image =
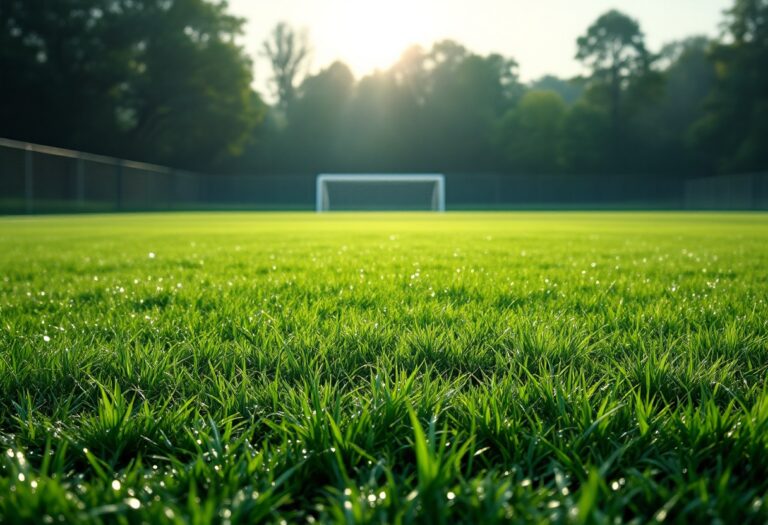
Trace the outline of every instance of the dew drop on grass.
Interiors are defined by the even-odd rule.
[[[449,501],[454,500],[456,496],[454,492],[453,491],[449,491],[447,494],[447,498]]]
[[[125,500],[125,502],[130,508],[135,510],[140,508],[141,504],[140,500],[136,498],[129,498]]]
[[[113,480],[111,484],[112,489],[116,491],[119,491],[121,487],[121,482],[118,480]]]
[[[148,254],[148,258],[150,259],[154,259],[156,258],[156,254],[153,252],[149,252]]]
[[[44,335],[43,338],[44,342],[50,342],[51,338],[47,335]]]

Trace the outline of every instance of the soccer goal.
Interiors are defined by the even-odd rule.
[[[336,210],[420,210],[445,211],[445,177],[441,174],[319,174],[316,180],[316,212]]]

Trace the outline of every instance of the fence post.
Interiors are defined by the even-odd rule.
[[[27,145],[25,149],[25,203],[26,213],[30,214],[33,213],[34,207],[34,176],[33,153],[31,146]]]
[[[760,210],[760,193],[759,188],[760,176],[757,172],[750,175],[751,179],[750,196],[750,209],[755,210]]]
[[[167,187],[167,203],[168,209],[176,209],[179,207],[176,205],[176,189],[177,171],[172,168],[169,172],[169,183]]]
[[[84,161],[81,154],[78,153],[76,164],[76,182],[77,200],[78,206],[82,209],[85,203],[85,168]]]
[[[116,167],[116,207],[117,211],[122,210],[123,204],[123,164],[122,160],[118,160],[115,167]]]

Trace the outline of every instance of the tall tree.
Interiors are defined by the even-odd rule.
[[[94,148],[103,151],[114,136],[114,120],[113,109],[120,82],[127,74],[129,65],[124,55],[107,47],[101,22],[108,3],[102,0],[70,0],[58,2],[32,2],[25,0],[4,0],[0,5],[0,107],[0,136],[77,148],[85,146],[95,138]],[[113,39],[123,41],[122,35],[115,35]],[[99,133],[93,134],[91,127],[99,129]]]
[[[338,159],[340,125],[346,108],[349,103],[354,85],[354,78],[348,66],[340,62],[335,62],[327,68],[304,80],[298,90],[297,97],[288,109],[287,129],[284,136],[286,151],[292,151],[290,158],[295,168],[313,171],[339,171],[343,169],[343,162]],[[296,149],[297,143],[303,146]]]
[[[582,96],[584,89],[583,80],[579,78],[571,79],[564,79],[551,75],[546,75],[528,84],[531,90],[540,91],[553,91],[559,94],[567,104],[573,104]]]
[[[519,98],[523,90],[517,76],[517,64],[514,60],[495,54],[483,56],[472,53],[453,41],[436,43],[429,55],[429,94],[424,105],[425,119],[430,125],[429,130],[419,140],[432,167],[445,170],[474,170],[489,171],[499,168],[500,159],[494,144],[494,129],[498,120]]]
[[[611,134],[610,129],[610,118],[604,107],[582,100],[573,105],[569,110],[564,123],[563,140],[563,155],[565,168],[570,172],[581,174],[589,174],[604,173],[610,168],[605,150],[605,144],[609,143]]]
[[[404,88],[398,85],[393,74],[378,71],[361,79],[354,88],[354,92],[342,116],[340,135],[340,143],[344,146],[339,151],[339,157],[345,168],[355,171],[404,171],[402,146],[412,141],[414,132],[403,124],[403,116],[402,105]]]
[[[235,42],[244,21],[228,14],[224,1],[190,0],[65,0],[54,2],[31,2],[24,0],[11,0],[0,4],[0,71],[4,71],[0,88],[0,135],[198,169],[213,169],[222,158],[237,154],[248,132],[260,117],[251,92],[251,62]]]
[[[123,14],[111,21],[115,31],[123,30],[128,23],[135,33],[130,49],[135,49],[132,59],[132,71],[125,97],[120,102],[130,118],[127,133],[139,151],[148,152],[158,161],[200,169],[199,167],[215,168],[218,163],[241,152],[250,129],[260,118],[250,86],[252,80],[250,60],[235,42],[235,37],[241,33],[243,21],[228,14],[224,2],[212,3],[205,0],[189,0],[166,2],[155,0],[123,0],[125,5]]]
[[[645,72],[649,69],[653,57],[646,48],[643,34],[637,21],[618,11],[611,10],[598,18],[588,29],[585,35],[578,38],[576,58],[592,70],[592,80],[607,86],[609,95],[608,100],[613,130],[618,137],[621,126],[621,100],[622,92],[627,86],[629,79]]]
[[[708,110],[695,126],[692,132],[700,151],[714,153],[718,170],[725,172],[768,169],[768,0],[735,0],[732,8],[727,12],[726,25],[729,38],[715,47],[711,54],[717,74],[715,90],[709,102]]]
[[[567,111],[567,105],[560,95],[553,91],[529,91],[522,98],[517,106],[508,112],[501,122],[499,132],[500,146],[503,148],[508,165],[512,170],[530,173],[545,173],[550,174],[558,172],[563,168],[563,132]]]
[[[406,49],[402,54],[399,60],[392,67],[390,73],[394,78],[395,82],[411,97],[416,105],[421,106],[423,105],[431,89],[428,69],[431,64],[431,57],[421,46],[413,45]]]
[[[664,45],[660,53],[661,61],[665,68],[661,71],[663,93],[658,99],[643,103],[642,109],[635,118],[635,133],[644,138],[646,148],[638,148],[638,152],[653,164],[653,172],[683,176],[698,175],[711,171],[706,156],[692,148],[689,129],[703,114],[715,84],[716,73],[714,64],[708,56],[713,43],[708,37],[697,36]]]
[[[310,57],[311,50],[306,33],[297,31],[282,21],[277,24],[271,33],[270,38],[263,43],[263,55],[269,60],[272,70],[271,82],[280,107],[285,111],[295,97],[297,87],[300,83]]]

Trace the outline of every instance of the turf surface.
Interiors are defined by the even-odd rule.
[[[755,214],[568,213],[414,214],[221,214],[0,218],[0,519],[5,522],[229,523],[256,522],[526,522],[611,523],[647,521],[765,523],[768,514],[768,216]]]

